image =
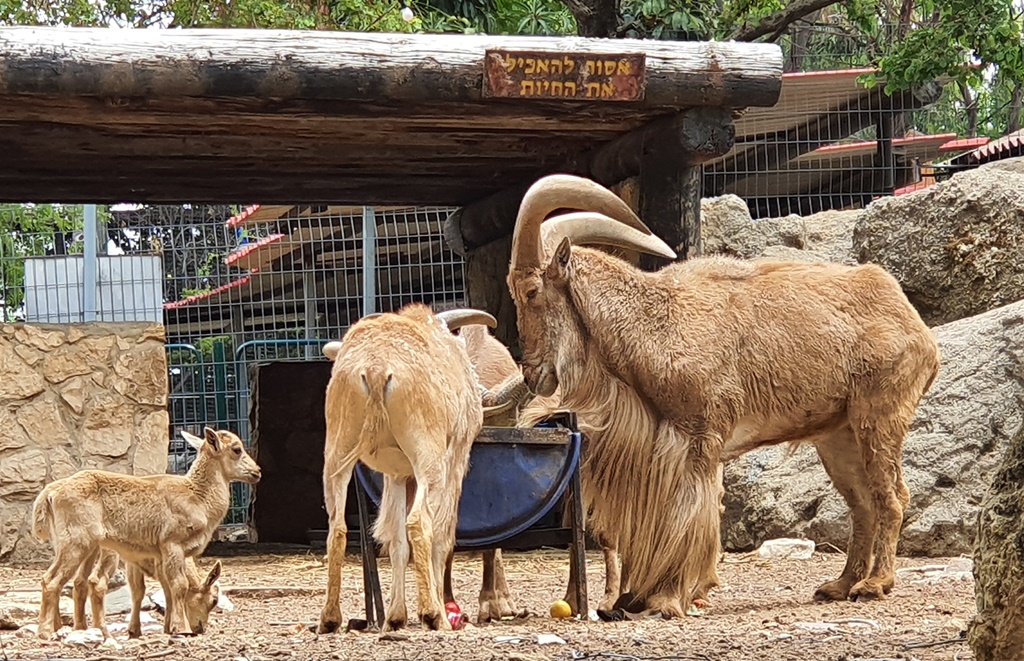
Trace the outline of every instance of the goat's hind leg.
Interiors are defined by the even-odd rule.
[[[382,501],[374,532],[379,541],[388,543],[390,559],[392,567],[392,584],[391,597],[384,625],[384,631],[393,631],[405,627],[408,622],[408,612],[406,600],[405,579],[409,556],[409,543],[405,527],[407,504],[407,485],[411,480],[399,479],[385,475]]]
[[[343,567],[347,545],[347,535],[348,531],[345,519],[345,510],[348,488],[355,465],[355,458],[352,461],[335,469],[328,461],[325,465],[324,483],[325,503],[329,518],[329,528],[327,544],[328,568],[328,581],[326,601],[321,612],[318,630],[319,634],[333,633],[340,628],[342,619],[340,604],[340,595]]]
[[[877,537],[874,541],[875,557],[868,577],[851,587],[849,598],[856,601],[881,598],[890,593],[895,584],[896,549],[903,523],[904,512],[909,502],[909,491],[905,483],[901,464],[903,440],[909,428],[909,421],[905,422],[898,415],[888,418],[878,418],[863,425],[857,433],[865,469],[877,519]]]
[[[72,629],[77,630],[84,630],[89,626],[86,618],[86,602],[91,596],[89,592],[89,578],[95,565],[96,554],[93,554],[77,568],[73,581],[72,593],[73,605],[73,622]]]
[[[839,578],[825,583],[817,588],[814,595],[816,601],[844,600],[848,598],[851,588],[869,574],[873,562],[872,549],[877,533],[877,523],[873,500],[858,444],[852,430],[848,427],[815,444],[820,459],[833,484],[842,496],[850,509],[851,525],[848,544],[846,564]]]
[[[43,640],[48,640],[53,632],[60,628],[59,598],[61,589],[73,577],[92,550],[85,548],[66,545],[57,549],[52,563],[45,573],[41,582],[41,601],[37,636]]]
[[[93,564],[93,568],[88,577],[89,593],[92,621],[92,626],[100,630],[105,639],[109,637],[109,632],[105,624],[105,599],[108,589],[109,580],[116,570],[119,562],[119,555],[109,551],[101,551],[98,556],[98,561]]]
[[[443,592],[442,576],[438,574],[434,556],[435,535],[432,514],[427,505],[428,490],[444,489],[435,477],[443,473],[435,466],[426,466],[422,471],[415,464],[417,488],[406,524],[414,558],[418,597],[418,613],[421,621],[430,629],[450,630],[451,626],[445,615],[443,605],[440,600]],[[442,559],[446,558],[449,549],[444,549]]]

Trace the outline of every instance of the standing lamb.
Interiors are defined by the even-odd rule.
[[[829,476],[850,507],[852,528],[846,566],[839,578],[817,587],[818,600],[880,598],[894,588],[896,546],[909,493],[900,467],[903,441],[920,401],[938,374],[940,353],[935,339],[892,276],[876,265],[847,266],[823,263],[749,262],[723,257],[695,258],[649,274],[599,250],[572,246],[572,242],[608,244],[673,258],[676,254],[645,227],[625,203],[604,187],[581,177],[554,174],[535,183],[522,200],[515,228],[508,285],[517,308],[518,326],[524,347],[523,373],[532,392],[547,397],[560,388],[563,404],[609,432],[610,443],[589,447],[591,516],[597,530],[618,530],[623,572],[632,590],[619,601],[631,610],[648,609],[676,617],[713,572],[719,546],[721,462],[758,447],[782,443],[814,443]],[[590,210],[545,219],[559,208]]]
[[[59,590],[86,564],[90,573],[102,549],[114,551],[131,564],[152,560],[168,601],[166,614],[171,634],[193,634],[184,610],[189,582],[186,575],[185,558],[200,555],[227,512],[230,501],[230,483],[237,480],[256,485],[260,478],[260,468],[245,450],[242,440],[229,431],[206,428],[202,439],[182,431],[183,437],[198,450],[198,455],[186,475],[133,476],[97,470],[85,470],[48,484],[37,497],[33,506],[33,533],[40,540],[50,542],[56,556],[42,579],[42,596],[38,635],[48,640],[58,619]]]
[[[373,536],[389,546],[394,578],[385,628],[391,630],[406,626],[405,575],[411,547],[415,565],[419,619],[431,629],[451,629],[442,604],[444,566],[454,547],[457,509],[472,444],[482,427],[483,413],[479,384],[463,345],[451,332],[469,323],[497,324],[489,314],[472,310],[454,310],[434,314],[428,306],[412,303],[398,311],[360,320],[349,329],[341,342],[329,342],[322,351],[334,363],[326,394],[325,414],[327,427],[324,470],[325,505],[329,516],[328,553],[328,589],[318,628],[320,633],[336,632],[342,621],[340,602],[341,571],[346,547],[345,505],[348,486],[357,461],[384,475],[384,489]]]

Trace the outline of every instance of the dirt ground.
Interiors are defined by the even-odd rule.
[[[718,568],[723,585],[711,595],[711,607],[704,615],[675,620],[606,622],[553,620],[547,615],[551,601],[562,596],[568,573],[568,555],[561,550],[506,554],[508,580],[520,607],[532,614],[528,619],[475,626],[446,634],[421,630],[417,625],[404,631],[400,640],[382,640],[380,634],[363,632],[319,636],[298,625],[317,622],[326,586],[326,569],[320,554],[256,555],[224,558],[223,582],[235,609],[212,614],[209,632],[198,637],[172,639],[156,632],[132,642],[118,633],[121,650],[85,649],[0,631],[0,659],[89,659],[109,661],[161,658],[242,661],[262,659],[345,659],[456,660],[518,659],[524,661],[590,659],[818,660],[871,659],[972,660],[968,644],[958,640],[975,611],[973,585],[968,576],[935,576],[934,567],[948,564],[952,559],[900,559],[901,576],[891,597],[881,602],[817,604],[810,599],[815,586],[838,575],[845,559],[840,553],[815,553],[811,560],[762,560],[753,555],[728,554]],[[475,620],[480,576],[479,556],[459,554],[453,573],[457,598],[465,613]],[[363,618],[361,576],[356,557],[350,557],[344,574],[343,617]],[[35,588],[44,568],[0,566],[0,603],[3,589]],[[588,575],[592,609],[600,597],[604,573],[600,554],[588,552]],[[389,562],[384,558],[380,564],[386,604],[390,582]],[[555,634],[566,642],[537,645],[537,634]],[[292,588],[284,591],[230,590],[255,586]],[[412,573],[408,577],[411,615],[416,606]],[[202,557],[200,566],[209,566],[214,560]],[[499,642],[501,637],[518,637],[519,641]],[[112,616],[109,622],[124,621],[127,616]],[[921,570],[925,566],[933,568],[931,577]]]

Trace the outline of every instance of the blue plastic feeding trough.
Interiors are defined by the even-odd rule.
[[[463,548],[491,546],[525,531],[544,517],[559,502],[569,485],[579,462],[582,438],[579,432],[556,428],[548,424],[529,429],[486,427],[471,448],[469,469],[463,483],[456,530],[456,545]],[[360,463],[356,469],[357,478],[375,505],[379,507],[383,488],[383,476]]]
[[[462,548],[500,548],[502,543],[518,536],[543,518],[567,495],[564,501],[572,526],[558,531],[570,533],[570,563],[575,579],[573,587],[577,604],[587,604],[584,524],[579,467],[583,438],[577,429],[575,414],[559,412],[547,422],[532,428],[485,427],[475,440],[470,453],[470,465],[463,483],[456,528],[456,546]],[[366,618],[369,626],[377,628],[384,624],[384,611],[374,543],[366,533],[371,527],[368,498],[380,508],[384,477],[361,463],[356,465],[360,526],[360,553],[362,561]]]

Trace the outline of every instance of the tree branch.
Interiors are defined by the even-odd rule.
[[[812,13],[838,3],[840,0],[797,0],[783,9],[762,19],[754,25],[744,25],[734,31],[729,38],[736,41],[751,41],[766,35],[772,35],[772,41],[782,34],[789,25]]]
[[[619,0],[562,0],[576,20],[579,36],[602,38],[612,38],[617,36],[619,13]]]

